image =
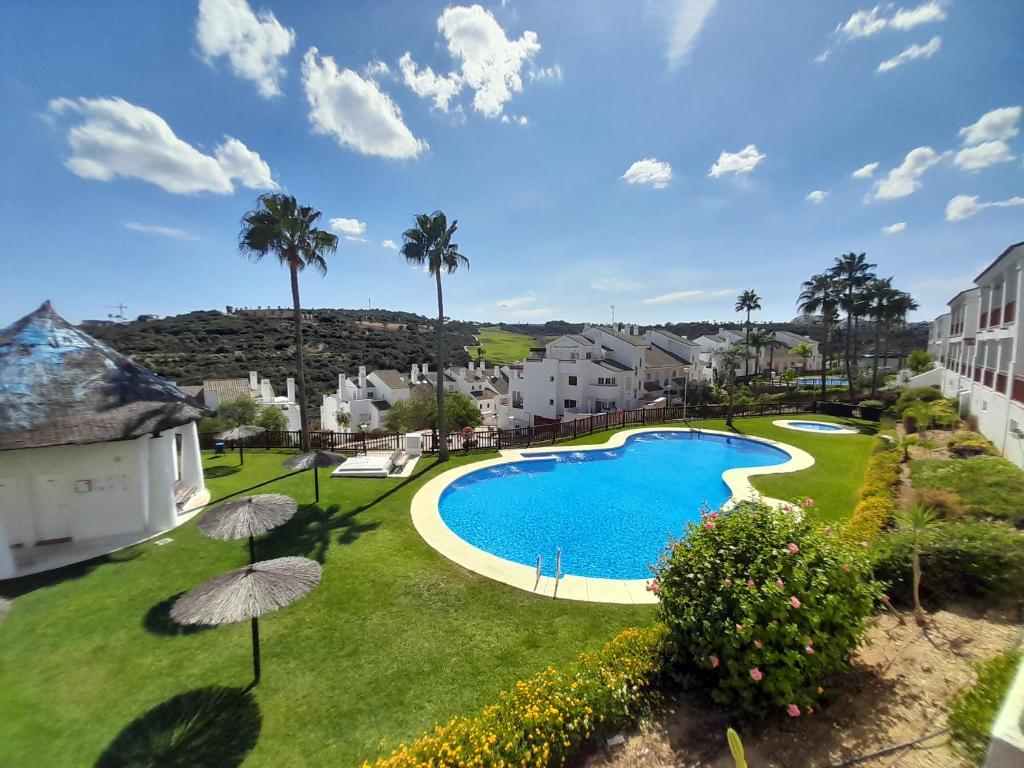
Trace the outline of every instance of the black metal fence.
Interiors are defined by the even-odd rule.
[[[708,404],[693,406],[675,406],[653,409],[639,409],[596,414],[568,421],[510,429],[477,428],[470,437],[458,431],[448,434],[448,446],[451,451],[478,450],[496,450],[566,441],[612,429],[677,421],[682,422],[725,418],[729,407],[725,404]],[[805,403],[786,404],[738,405],[733,408],[733,417],[760,416],[780,416],[807,413],[819,413],[840,417],[879,421],[883,409],[826,401],[813,401]],[[314,431],[309,434],[312,448],[357,455],[373,451],[392,451],[404,449],[406,435],[399,433],[350,433]],[[270,448],[300,449],[302,434],[298,431],[267,431],[241,440],[245,448]],[[424,453],[434,453],[439,449],[433,434],[423,433],[421,447]],[[209,450],[216,439],[212,433],[200,433],[200,446]],[[239,444],[233,441],[231,447]]]

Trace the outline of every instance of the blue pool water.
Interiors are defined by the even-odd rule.
[[[847,386],[848,380],[844,377],[840,378],[834,377],[826,377],[826,386],[829,387]],[[799,378],[798,381],[801,385],[808,386],[820,385],[821,380],[819,375],[818,377],[809,376]]]
[[[556,549],[562,549],[562,573],[590,577],[633,579],[650,577],[649,564],[653,564],[671,536],[680,536],[688,521],[697,520],[704,502],[716,509],[728,499],[730,493],[721,476],[726,469],[782,464],[790,457],[784,451],[750,440],[705,434],[699,437],[683,432],[658,432],[633,436],[620,448],[550,454],[550,458],[510,463],[473,472],[451,483],[442,494],[438,510],[451,531],[476,547],[508,560],[534,567],[538,553],[542,555],[544,574],[554,575]]]
[[[823,423],[802,421],[792,421],[787,423],[790,428],[809,431],[830,432],[840,431],[846,428],[839,425]]]

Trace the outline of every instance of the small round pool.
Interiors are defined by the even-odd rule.
[[[772,423],[777,426],[798,431],[811,432],[820,434],[839,435],[859,434],[858,430],[852,427],[835,423],[800,420],[777,420]]]
[[[621,447],[547,453],[539,449],[522,454],[525,460],[505,463],[474,471],[451,482],[441,494],[437,509],[445,525],[460,538],[487,553],[533,568],[541,554],[543,575],[554,576],[556,552],[562,550],[562,575],[619,579],[649,579],[649,564],[654,563],[670,537],[683,534],[686,523],[697,519],[704,504],[716,509],[728,500],[730,492],[721,475],[728,469],[778,465],[789,461],[791,455],[766,443],[723,435],[680,431],[657,431],[631,436]]]

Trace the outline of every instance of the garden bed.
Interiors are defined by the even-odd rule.
[[[759,768],[804,768],[845,765],[857,758],[943,730],[946,726],[947,700],[955,691],[974,682],[973,661],[988,658],[1018,643],[1021,633],[1015,609],[995,610],[981,616],[960,609],[930,614],[931,624],[923,630],[910,618],[902,625],[891,615],[880,616],[868,632],[870,644],[858,652],[853,673],[843,682],[840,698],[809,717],[793,719],[781,715],[758,722],[745,722],[702,703],[687,701],[666,711],[643,731],[628,736],[623,747],[603,748],[583,763],[588,768],[660,768],[668,766],[732,768],[733,764],[724,734],[730,725],[741,733],[748,763]],[[864,768],[958,768],[964,764],[952,750],[945,732],[916,746],[898,750],[855,764]]]

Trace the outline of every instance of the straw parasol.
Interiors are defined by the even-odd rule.
[[[207,512],[198,524],[200,532],[210,538],[220,540],[235,540],[249,537],[250,563],[255,561],[254,537],[265,533],[285,523],[293,517],[297,510],[297,503],[290,497],[280,494],[262,494],[247,497],[224,503]]]
[[[240,425],[215,435],[219,439],[237,442],[239,450],[240,464],[244,464],[243,443],[244,439],[265,432],[265,428],[253,425]]]
[[[283,466],[301,471],[312,469],[314,478],[315,501],[319,503],[319,492],[318,469],[322,467],[328,467],[340,465],[346,461],[346,457],[342,454],[321,450],[316,450],[288,458],[283,462]]]
[[[289,556],[259,562],[228,572],[203,583],[177,600],[170,611],[171,618],[181,625],[221,625],[251,620],[254,684],[260,680],[259,617],[275,611],[304,597],[320,582],[321,568],[317,562],[303,557]]]

